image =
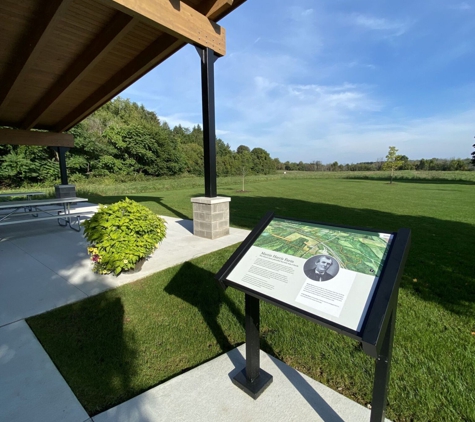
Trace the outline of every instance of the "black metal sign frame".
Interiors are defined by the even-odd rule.
[[[384,420],[395,324],[398,293],[400,282],[409,251],[411,234],[409,229],[401,229],[394,233],[385,261],[361,329],[356,331],[299,308],[227,279],[229,275],[273,219],[280,218],[269,212],[260,221],[215,276],[223,290],[230,286],[246,293],[246,368],[235,377],[234,383],[255,399],[272,383],[272,376],[259,369],[259,300],[263,300],[294,313],[302,317],[352,338],[361,342],[365,353],[375,359],[375,373],[371,417],[371,422],[380,422]],[[322,225],[332,229],[346,229],[378,233],[383,231],[364,228],[330,224],[319,222],[294,219],[285,217],[285,220]]]

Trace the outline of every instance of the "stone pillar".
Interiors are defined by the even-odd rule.
[[[193,203],[193,219],[194,235],[205,238],[211,239],[215,239],[229,234],[229,203],[232,198],[216,196],[218,197],[201,197],[191,198],[191,202]]]

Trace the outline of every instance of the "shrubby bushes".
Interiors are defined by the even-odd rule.
[[[166,230],[165,221],[146,207],[127,198],[126,199],[107,206],[101,205],[92,218],[83,222],[85,237],[89,243],[88,252],[93,262],[93,270],[100,274],[113,273],[117,275],[124,271],[132,269],[136,266],[137,262],[149,256],[166,236]]]

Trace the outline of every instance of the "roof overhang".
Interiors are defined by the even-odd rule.
[[[23,0],[3,0],[0,4],[0,37],[2,44],[0,51],[0,125],[22,130],[41,129],[56,132],[66,131],[75,125],[188,43],[198,46],[211,48],[218,55],[225,55],[225,29],[215,23],[246,1],[244,0]],[[5,143],[4,135],[0,135],[0,143]],[[32,131],[35,137],[42,132]],[[21,138],[26,136],[24,131]]]

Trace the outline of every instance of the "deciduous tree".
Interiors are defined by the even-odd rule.
[[[383,166],[384,171],[385,170],[391,170],[390,184],[391,183],[393,182],[394,171],[398,169],[403,163],[404,162],[398,158],[402,157],[397,155],[398,149],[397,150],[395,146],[389,146],[389,151],[386,157],[386,161]]]

